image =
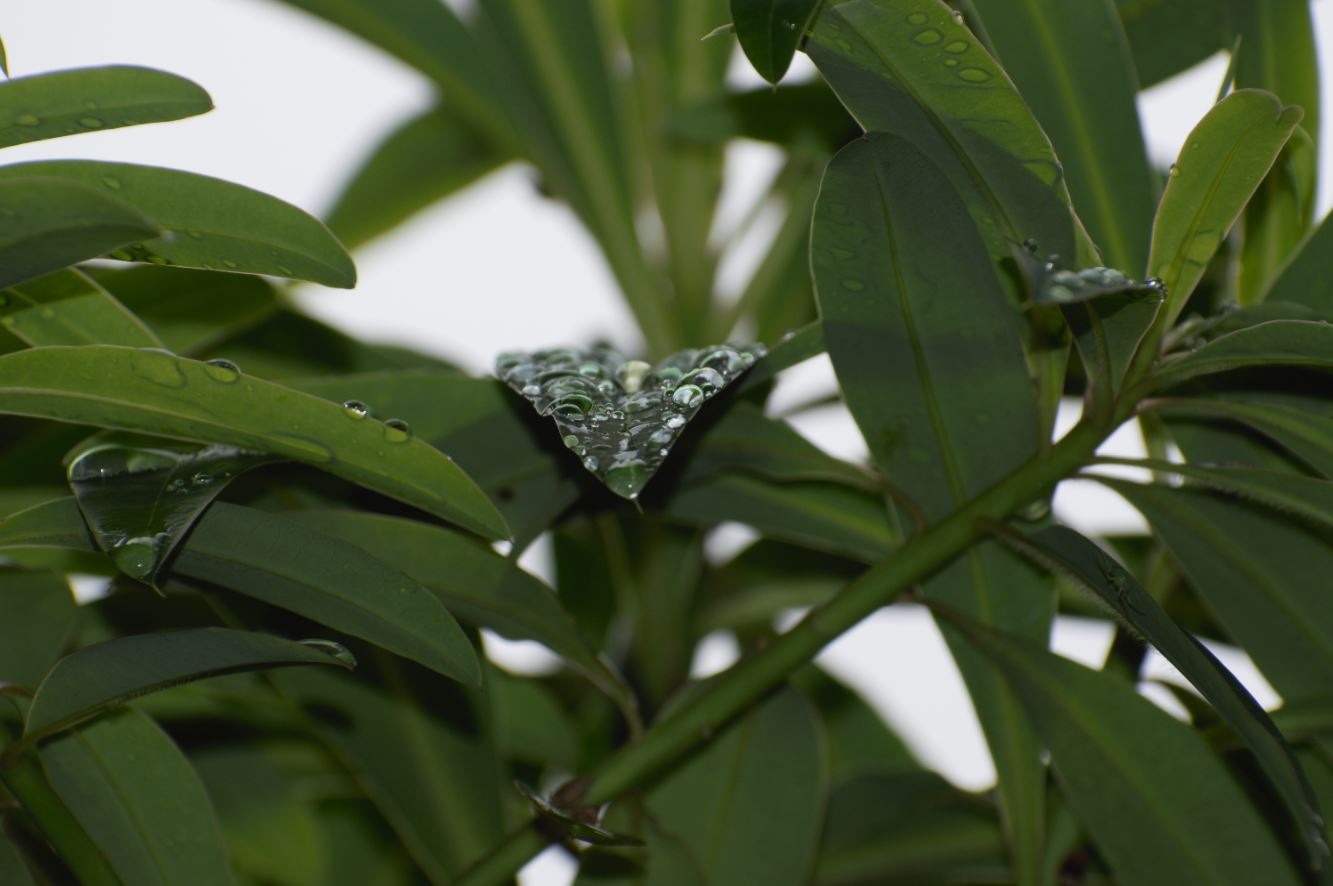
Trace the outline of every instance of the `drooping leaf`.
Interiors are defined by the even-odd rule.
[[[203,363],[151,350],[98,346],[74,348],[41,348],[0,356],[0,411],[222,444],[299,460],[427,510],[493,539],[507,536],[502,518],[483,494],[453,462],[402,427],[366,419],[365,414],[242,374],[231,365]]]
[[[78,611],[66,579],[51,573],[39,572],[22,572],[8,567],[0,571],[0,681],[33,688],[60,655],[75,629]]]
[[[120,249],[106,245],[101,251],[116,259],[295,278],[347,289],[355,285],[357,271],[343,247],[320,222],[294,206],[237,184],[182,171],[118,163],[62,160],[29,162],[0,167],[0,184],[42,177],[79,185],[126,204],[164,232],[140,232],[121,239],[118,245],[131,244]],[[82,259],[100,253],[77,256]]]
[[[24,733],[30,738],[48,736],[65,730],[137,696],[184,683],[242,671],[308,664],[328,664],[352,668],[356,662],[342,646],[326,641],[292,642],[275,636],[221,628],[204,628],[122,637],[82,648],[59,661],[43,679],[28,711]]]
[[[1127,682],[1112,675],[1091,670],[1034,645],[994,631],[956,615],[950,618],[977,649],[998,667],[1018,695],[1049,751],[1063,793],[1120,880],[1148,886],[1188,883],[1224,885],[1239,882],[1294,884],[1300,882],[1267,825],[1202,738],[1142,697]]]
[[[18,284],[0,292],[0,326],[27,344],[32,346],[106,344],[134,347],[161,347],[162,343],[144,323],[106,290],[80,271],[72,268]]]
[[[1244,328],[1222,336],[1177,359],[1164,363],[1154,376],[1152,384],[1158,387],[1170,387],[1193,378],[1249,366],[1274,366],[1291,365],[1333,369],[1333,325],[1324,322],[1295,320],[1273,320]]]
[[[327,224],[350,250],[391,230],[431,204],[470,185],[511,159],[510,154],[452,110],[447,104],[421,114],[394,131],[375,148],[361,168],[353,176],[326,215]]]
[[[119,569],[131,578],[156,586],[158,573],[202,513],[238,474],[274,461],[274,457],[229,446],[193,444],[121,434],[97,435],[79,450],[67,468],[70,486],[99,547],[113,558]]]
[[[755,882],[781,886],[807,883],[813,868],[823,815],[822,802],[827,783],[818,721],[810,704],[789,688],[778,693],[720,733],[707,747],[670,773],[647,794],[646,802],[661,830],[685,843],[712,884]],[[719,785],[726,785],[728,801],[700,806],[699,797],[715,795]]]
[[[1132,53],[1139,89],[1146,89],[1201,62],[1209,56],[1230,45],[1227,35],[1227,12],[1225,0],[1116,0],[1117,11]]]
[[[736,35],[743,51],[757,72],[767,81],[776,85],[787,72],[798,46],[822,0],[731,0],[731,9]]]
[[[641,361],[627,360],[607,347],[584,350],[565,348],[522,354],[502,354],[497,361],[497,374],[509,387],[529,400],[540,415],[552,417],[566,445],[607,488],[622,497],[634,500],[660,467],[688,422],[698,413],[706,401],[728,387],[765,353],[762,344],[739,347],[723,345],[679,352],[652,366]]]
[[[1232,399],[1202,397],[1163,402],[1160,412],[1169,417],[1231,420],[1249,426],[1275,441],[1325,477],[1333,479],[1333,416],[1321,415],[1280,400],[1267,400],[1248,397]]]
[[[10,116],[0,124],[0,148],[77,133],[98,131],[140,124],[176,120],[208,112],[214,107],[209,96],[201,87],[186,79],[160,70],[128,66],[107,66],[58,71],[13,79],[0,84],[0,103]]]
[[[135,241],[152,238],[161,233],[158,225],[141,214],[137,209],[90,187],[50,176],[3,179],[5,172],[18,166],[0,167],[0,227],[0,289],[54,272],[80,261],[92,258]]]
[[[1307,306],[1315,310],[1322,318],[1333,318],[1333,275],[1327,274],[1327,257],[1333,249],[1333,214],[1330,214],[1316,227],[1282,269],[1264,297],[1266,301],[1277,301]]]
[[[42,746],[39,757],[53,788],[105,854],[114,870],[125,883],[168,886],[180,883],[227,886],[234,883],[221,831],[205,790],[193,768],[166,734],[144,715],[129,708],[49,742]]]
[[[1307,851],[1311,869],[1320,869],[1328,855],[1327,835],[1318,800],[1282,734],[1245,688],[1203,645],[1179,627],[1123,566],[1088,539],[1067,527],[1053,526],[1025,536],[1006,535],[1006,539],[1041,562],[1071,576],[1099,596],[1107,606],[1145,638],[1194,685],[1220,715],[1239,734],[1282,799]]]
[[[1173,169],[1154,221],[1148,269],[1150,276],[1160,279],[1167,291],[1167,309],[1174,320],[1202,278],[1205,269],[1303,116],[1300,107],[1285,106],[1271,94],[1244,88],[1231,93],[1211,109],[1189,135]]]

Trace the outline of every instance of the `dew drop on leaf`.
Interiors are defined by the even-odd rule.
[[[369,414],[369,407],[363,402],[356,400],[349,400],[342,404],[343,412],[350,418],[356,421],[364,420]]]

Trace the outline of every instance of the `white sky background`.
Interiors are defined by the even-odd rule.
[[[65,157],[128,161],[185,169],[243,183],[317,213],[328,205],[346,177],[387,130],[428,105],[433,90],[419,74],[353,37],[277,3],[250,0],[2,0],[0,26],[14,76],[95,64],[128,63],[157,67],[190,77],[211,92],[218,110],[193,120],[100,133],[7,149],[2,162]],[[632,349],[638,336],[595,247],[566,209],[536,195],[529,172],[511,166],[357,254],[361,283],[355,291],[307,290],[300,303],[326,321],[368,338],[407,344],[452,358],[474,372],[489,372],[492,356],[501,350],[583,342],[601,336]],[[827,649],[820,661],[885,711],[923,760],[965,787],[982,788],[994,779],[979,730],[939,636],[922,610],[897,606],[873,617]],[[1152,91],[1140,103],[1153,161],[1165,167],[1214,97],[1226,63],[1219,57]],[[1057,495],[1056,513],[1082,530],[1121,530],[1141,525],[1136,514],[1111,495],[1081,482]],[[725,217],[734,220],[774,166],[772,153],[760,145],[740,145],[731,150]],[[847,417],[826,410],[797,422],[801,429],[837,455],[860,458],[865,449]],[[1062,618],[1053,643],[1060,653],[1097,664],[1110,634],[1091,623]],[[1325,66],[1320,215],[1333,203],[1333,75]],[[826,360],[796,370],[776,395],[788,404],[832,385]],[[550,851],[525,871],[525,886],[555,886],[570,881],[571,866],[560,854]],[[1224,658],[1265,705],[1277,699],[1243,656],[1223,650]],[[735,652],[722,640],[706,645],[696,664],[702,673],[726,666]],[[1333,8],[1316,3],[1314,9],[1322,49],[1333,48]],[[1118,454],[1142,454],[1130,428],[1106,448]],[[540,656],[494,644],[495,655],[540,664]],[[739,280],[746,269],[743,255],[723,273]],[[736,64],[737,81],[758,82],[743,64]],[[717,548],[733,548],[742,532],[717,539]],[[1149,673],[1167,675],[1170,667],[1157,658]],[[539,551],[530,568],[543,572]]]

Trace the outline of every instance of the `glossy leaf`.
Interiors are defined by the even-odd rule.
[[[0,292],[0,326],[27,344],[34,346],[59,345],[109,344],[133,347],[161,347],[162,343],[145,324],[106,290],[80,271],[71,268],[18,284]]]
[[[1116,0],[1116,7],[1133,56],[1139,88],[1145,89],[1189,68],[1230,45],[1227,35],[1227,10],[1225,0]]]
[[[199,777],[167,735],[141,712],[125,710],[43,745],[39,756],[53,788],[105,854],[116,873],[126,883],[167,885],[187,882],[201,886],[231,886],[234,882],[218,822]]]
[[[1069,575],[1096,594],[1117,617],[1132,626],[1189,680],[1245,743],[1280,796],[1305,845],[1312,870],[1320,868],[1328,857],[1327,835],[1317,800],[1290,747],[1271,719],[1233,675],[1201,644],[1177,625],[1124,567],[1086,538],[1065,527],[1055,526],[1024,536],[1005,536],[1011,543],[1041,563]]]
[[[135,241],[151,238],[160,232],[159,227],[133,207],[90,187],[50,176],[3,179],[5,171],[22,167],[0,167],[0,206],[6,210],[0,214],[0,289],[52,273],[80,261],[92,258]]]
[[[118,163],[58,160],[23,163],[0,167],[0,184],[44,176],[83,186],[127,205],[166,232],[160,238],[145,231],[120,239],[121,250],[108,245],[101,250],[120,260],[289,277],[344,288],[355,286],[356,270],[343,247],[320,222],[294,206],[241,185],[182,171]]]
[[[1138,694],[1128,683],[1111,675],[1090,670],[1033,645],[955,618],[951,619],[1000,671],[1014,688],[1049,751],[1063,793],[1120,880],[1148,886],[1188,883],[1225,885],[1240,882],[1300,883],[1264,820],[1200,737]]]
[[[1333,479],[1333,416],[1319,415],[1291,404],[1250,399],[1195,398],[1186,400],[1172,400],[1164,403],[1161,410],[1165,416],[1231,420],[1251,427],[1280,444],[1325,477]]]
[[[1214,106],[1191,132],[1173,169],[1154,221],[1148,269],[1150,276],[1160,279],[1165,286],[1171,318],[1177,316],[1202,278],[1207,266],[1303,116],[1300,108],[1282,105],[1272,94],[1243,88],[1232,93]]]
[[[1265,296],[1265,301],[1278,301],[1302,305],[1312,308],[1325,318],[1333,318],[1333,276],[1327,273],[1327,258],[1333,248],[1333,215],[1329,215],[1319,224],[1282,269]]]
[[[107,347],[33,349],[0,357],[0,411],[223,444],[302,461],[414,505],[495,539],[507,535],[502,519],[482,493],[452,461],[402,428],[367,419],[363,414],[242,374],[230,367],[188,360],[157,351]]]
[[[376,146],[361,168],[356,172],[326,215],[327,224],[350,250],[397,227],[419,211],[469,185],[509,161],[510,155],[445,104],[409,120]]]
[[[1250,366],[1307,366],[1333,370],[1333,326],[1323,322],[1292,320],[1274,320],[1238,330],[1222,336],[1179,358],[1166,363],[1154,374],[1153,385],[1160,387],[1171,387],[1193,378]]]
[[[0,148],[73,134],[141,124],[176,120],[208,112],[214,105],[204,89],[184,78],[148,67],[108,66],[59,71],[12,79],[0,85],[0,103],[11,116],[0,124]]]
[[[775,84],[782,79],[790,65],[798,46],[822,0],[730,0],[736,35],[743,51],[755,69],[766,81]]]
[[[274,461],[273,457],[228,446],[188,444],[167,440],[113,434],[96,436],[78,450],[68,469],[69,483],[96,542],[128,577],[156,586],[159,571],[198,518],[235,477],[255,467]]]
[[[781,886],[807,883],[814,864],[823,815],[822,804],[827,777],[821,752],[819,724],[808,702],[790,688],[775,695],[720,733],[707,747],[662,779],[645,800],[662,831],[681,840],[692,852],[711,883],[754,882]],[[700,805],[699,797],[714,795],[719,786],[726,786],[729,802]]]
[[[678,352],[653,366],[642,361],[628,360],[606,347],[585,351],[567,348],[523,354],[502,354],[497,361],[497,374],[513,390],[530,401],[539,414],[553,419],[567,448],[614,494],[634,500],[660,467],[687,424],[709,400],[729,386],[765,353],[762,344],[739,347],[721,345]]]
[[[206,628],[123,637],[85,647],[60,660],[42,680],[26,717],[25,734],[30,737],[47,736],[67,729],[135,697],[180,684],[236,672],[306,664],[328,664],[352,668],[355,663],[349,652],[337,644],[326,641],[293,642],[269,635],[219,628]]]
[[[50,666],[56,661],[74,632],[78,611],[66,579],[51,573],[39,572],[22,572],[8,567],[0,571],[0,682],[35,687]]]

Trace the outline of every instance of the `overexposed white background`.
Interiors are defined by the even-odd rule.
[[[5,150],[2,162],[63,157],[132,161],[189,170],[245,183],[317,213],[326,208],[347,176],[388,129],[428,106],[433,91],[421,75],[365,43],[278,3],[252,0],[9,0],[0,5],[0,28],[14,76],[95,64],[130,63],[162,68],[191,78],[211,92],[218,110],[188,121],[91,134]],[[474,372],[485,373],[498,351],[607,338],[632,350],[639,341],[600,255],[568,211],[537,194],[529,172],[511,165],[358,253],[360,284],[353,292],[305,289],[298,299],[313,315],[364,337],[412,346],[449,357]],[[892,722],[923,760],[966,788],[986,788],[994,777],[975,718],[938,634],[920,609],[898,606],[874,616],[826,650],[819,662],[863,692]],[[1226,61],[1220,55],[1143,95],[1140,106],[1153,162],[1165,167],[1215,96]],[[1084,531],[1118,531],[1142,525],[1138,516],[1113,496],[1085,482],[1063,486],[1056,498],[1057,515]],[[776,164],[772,149],[742,142],[728,153],[729,177],[718,230],[733,226]],[[836,455],[860,459],[865,451],[850,421],[836,410],[820,410],[795,424]],[[1061,618],[1053,639],[1056,651],[1095,665],[1103,657],[1110,634],[1095,623]],[[814,361],[790,374],[775,396],[779,406],[833,385],[827,361]],[[526,886],[569,883],[573,868],[559,851],[548,851],[523,872]],[[491,654],[518,670],[547,666],[541,649],[491,640]],[[1278,699],[1242,653],[1218,650],[1265,706]],[[736,653],[724,637],[706,643],[695,664],[700,674],[726,667]],[[1333,76],[1324,70],[1323,170],[1331,170]],[[1313,4],[1321,48],[1333,49],[1333,13],[1328,4]],[[757,252],[749,248],[724,263],[723,280],[735,287]],[[712,553],[721,556],[746,540],[746,532],[734,526],[713,538]],[[1131,427],[1109,441],[1106,452],[1143,454]],[[1333,205],[1333,175],[1320,180],[1319,214]],[[540,543],[523,563],[540,574],[547,569]],[[759,83],[740,60],[731,69],[736,83]],[[1171,668],[1156,657],[1148,673],[1171,678]],[[1077,407],[1071,404],[1061,422],[1071,424]]]

